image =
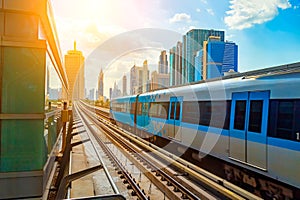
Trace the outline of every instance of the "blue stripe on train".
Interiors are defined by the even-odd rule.
[[[267,144],[270,145],[278,147],[296,151],[300,151],[300,142],[270,137],[267,137]],[[204,132],[208,132],[224,136],[229,136],[229,130],[219,129],[221,128],[210,127],[199,125],[181,122],[181,126],[185,128],[187,128]],[[119,117],[118,118],[117,120],[122,122],[126,124],[130,121],[130,125],[133,126],[133,114],[126,113],[114,112],[115,116]],[[162,123],[168,124],[172,124],[170,120],[163,119],[159,118],[149,117],[150,119],[151,120]],[[252,139],[253,140],[248,140],[252,142],[262,143],[260,140]],[[141,129],[145,131],[145,128],[137,127]],[[150,130],[149,130],[151,135],[154,131]],[[242,138],[234,137],[240,139]],[[129,116],[131,117],[129,119],[128,115]],[[138,117],[141,118],[141,116]]]

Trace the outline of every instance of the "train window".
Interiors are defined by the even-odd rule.
[[[169,102],[162,102],[161,104],[160,102],[159,112],[160,118],[167,119],[168,114],[169,110]]]
[[[171,106],[170,119],[174,119],[175,107],[175,102],[171,102]]]
[[[199,123],[200,125],[209,126],[211,118],[211,102],[209,101],[201,101],[203,102],[199,102],[200,114],[200,118]]]
[[[152,117],[156,117],[158,118],[167,119],[168,112],[169,108],[169,103],[167,102],[152,102],[150,103],[149,116]]]
[[[135,102],[134,102],[130,104],[130,112],[131,114],[135,114],[136,104]]]
[[[234,125],[234,129],[240,130],[244,130],[245,128],[245,122],[246,106],[246,100],[239,100],[237,101],[236,102],[235,108]]]
[[[180,118],[180,110],[181,104],[182,103],[178,102],[176,104],[176,115],[175,120],[179,120]]]
[[[211,104],[211,120],[210,125],[217,128],[223,128],[228,130],[229,129],[230,117],[231,105],[231,101],[212,101]]]
[[[300,141],[298,140],[297,139],[297,135],[296,133],[300,131],[300,123],[299,125],[300,117],[300,100],[271,100],[270,102],[269,117],[268,132],[268,136],[280,138],[284,139],[293,140]]]
[[[263,108],[263,101],[261,100],[253,100],[251,101],[250,102],[250,109],[249,124],[248,131],[259,133],[261,133],[262,118]]]
[[[144,115],[148,115],[149,109],[149,103],[143,103],[143,107],[142,114]]]
[[[194,101],[195,102],[191,101],[192,102],[183,102],[182,115],[182,121],[185,122],[194,124],[198,124],[199,120],[200,110],[199,112],[198,102]]]
[[[137,115],[141,115],[142,113],[142,103],[138,102],[137,105]]]
[[[158,110],[159,104],[155,102],[151,102],[150,104],[149,115],[151,117],[157,117],[158,113]]]

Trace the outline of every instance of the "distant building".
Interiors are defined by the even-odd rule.
[[[151,91],[154,90],[163,88],[168,87],[170,82],[169,79],[169,74],[163,74],[159,73],[156,71],[155,71],[151,73],[151,82],[150,89]]]
[[[170,60],[169,64],[170,69],[169,84],[170,85],[172,86],[175,85],[175,78],[176,74],[175,65],[175,59],[176,53],[175,55],[176,47],[174,47],[170,49],[169,54],[169,62]]]
[[[76,42],[74,42],[74,48],[73,50],[69,50],[67,53],[64,57],[66,73],[68,78],[69,90],[68,96],[67,98],[68,100],[77,99],[83,99],[85,95],[84,96],[85,91],[84,76],[84,58],[81,51],[76,50]]]
[[[101,70],[98,77],[98,98],[99,100],[103,99],[104,95],[104,74],[102,68]]]
[[[89,90],[89,92],[88,99],[91,100],[95,100],[95,89],[93,88]]]
[[[123,96],[126,96],[127,94],[127,78],[125,74],[122,79],[123,92]]]
[[[193,29],[189,31],[188,31],[184,37],[183,38],[183,50],[182,55],[184,58],[182,68],[183,66],[183,83],[190,83],[195,81],[195,67],[194,69],[195,58],[198,51],[202,49],[203,40],[204,41],[208,40],[209,35],[210,36],[219,36],[221,41],[224,41],[224,31],[214,30],[197,29]]]
[[[203,50],[201,50],[197,52],[195,59],[195,81],[198,81],[203,80]]]
[[[147,90],[147,84],[149,80],[149,73],[147,61],[146,59],[143,64],[143,67],[139,67],[135,65],[131,68],[130,73],[130,93],[131,95],[146,92]]]
[[[111,100],[112,99],[112,95],[113,89],[111,88],[109,88],[109,99]]]
[[[196,56],[194,66],[195,64],[195,81],[197,81],[224,76],[224,72],[233,71],[238,72],[238,47],[235,43],[231,42],[227,42],[221,41],[221,38],[216,36],[210,36],[207,41],[203,41],[203,50],[198,51]]]
[[[116,98],[122,96],[121,90],[119,89],[115,81],[114,86],[114,88],[112,90],[112,98]],[[103,100],[104,102],[104,97]]]
[[[174,79],[174,83],[175,85],[179,85],[182,84],[182,42],[178,41],[176,46],[175,57],[175,64],[174,62],[175,67],[174,74],[175,72]]]
[[[159,57],[158,69],[158,73],[164,74],[168,74],[168,64],[167,55],[165,50],[164,50],[162,51],[161,52],[161,53]]]

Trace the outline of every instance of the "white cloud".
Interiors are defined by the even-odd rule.
[[[226,12],[227,16],[224,19],[225,24],[231,29],[236,29],[240,30],[254,26],[256,24],[261,24],[268,21],[272,20],[278,13],[278,9],[286,9],[291,7],[289,0],[262,0],[264,1],[258,0],[230,0],[230,7],[229,5],[230,10]]]
[[[197,7],[196,12],[200,13],[201,11],[199,7],[198,9]]]
[[[185,13],[176,13],[173,17],[169,19],[170,24],[171,23],[175,23],[184,21],[189,22],[191,18],[191,16]]]
[[[210,15],[214,16],[215,14],[213,10],[211,9],[206,9],[206,10]]]
[[[208,3],[207,0],[201,0],[202,3],[207,4]]]

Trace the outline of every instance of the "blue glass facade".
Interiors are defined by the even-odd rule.
[[[188,32],[184,38],[183,43],[183,72],[185,83],[190,83],[195,81],[195,68],[194,66],[196,54],[198,51],[202,49],[203,41],[204,41],[208,40],[209,36],[219,36],[221,41],[224,41],[224,31],[213,30],[197,29],[193,29]]]
[[[203,79],[203,75],[202,77],[203,71],[203,50],[201,50],[197,52],[195,59],[195,81],[199,81]]]
[[[169,73],[170,79],[170,86],[176,85],[175,84],[175,53],[176,47],[174,47],[170,49],[169,61],[170,75]]]
[[[224,76],[224,72],[228,72],[230,70],[238,71],[238,46],[234,43],[230,42],[214,41],[209,41],[207,45],[207,79],[219,77]]]

